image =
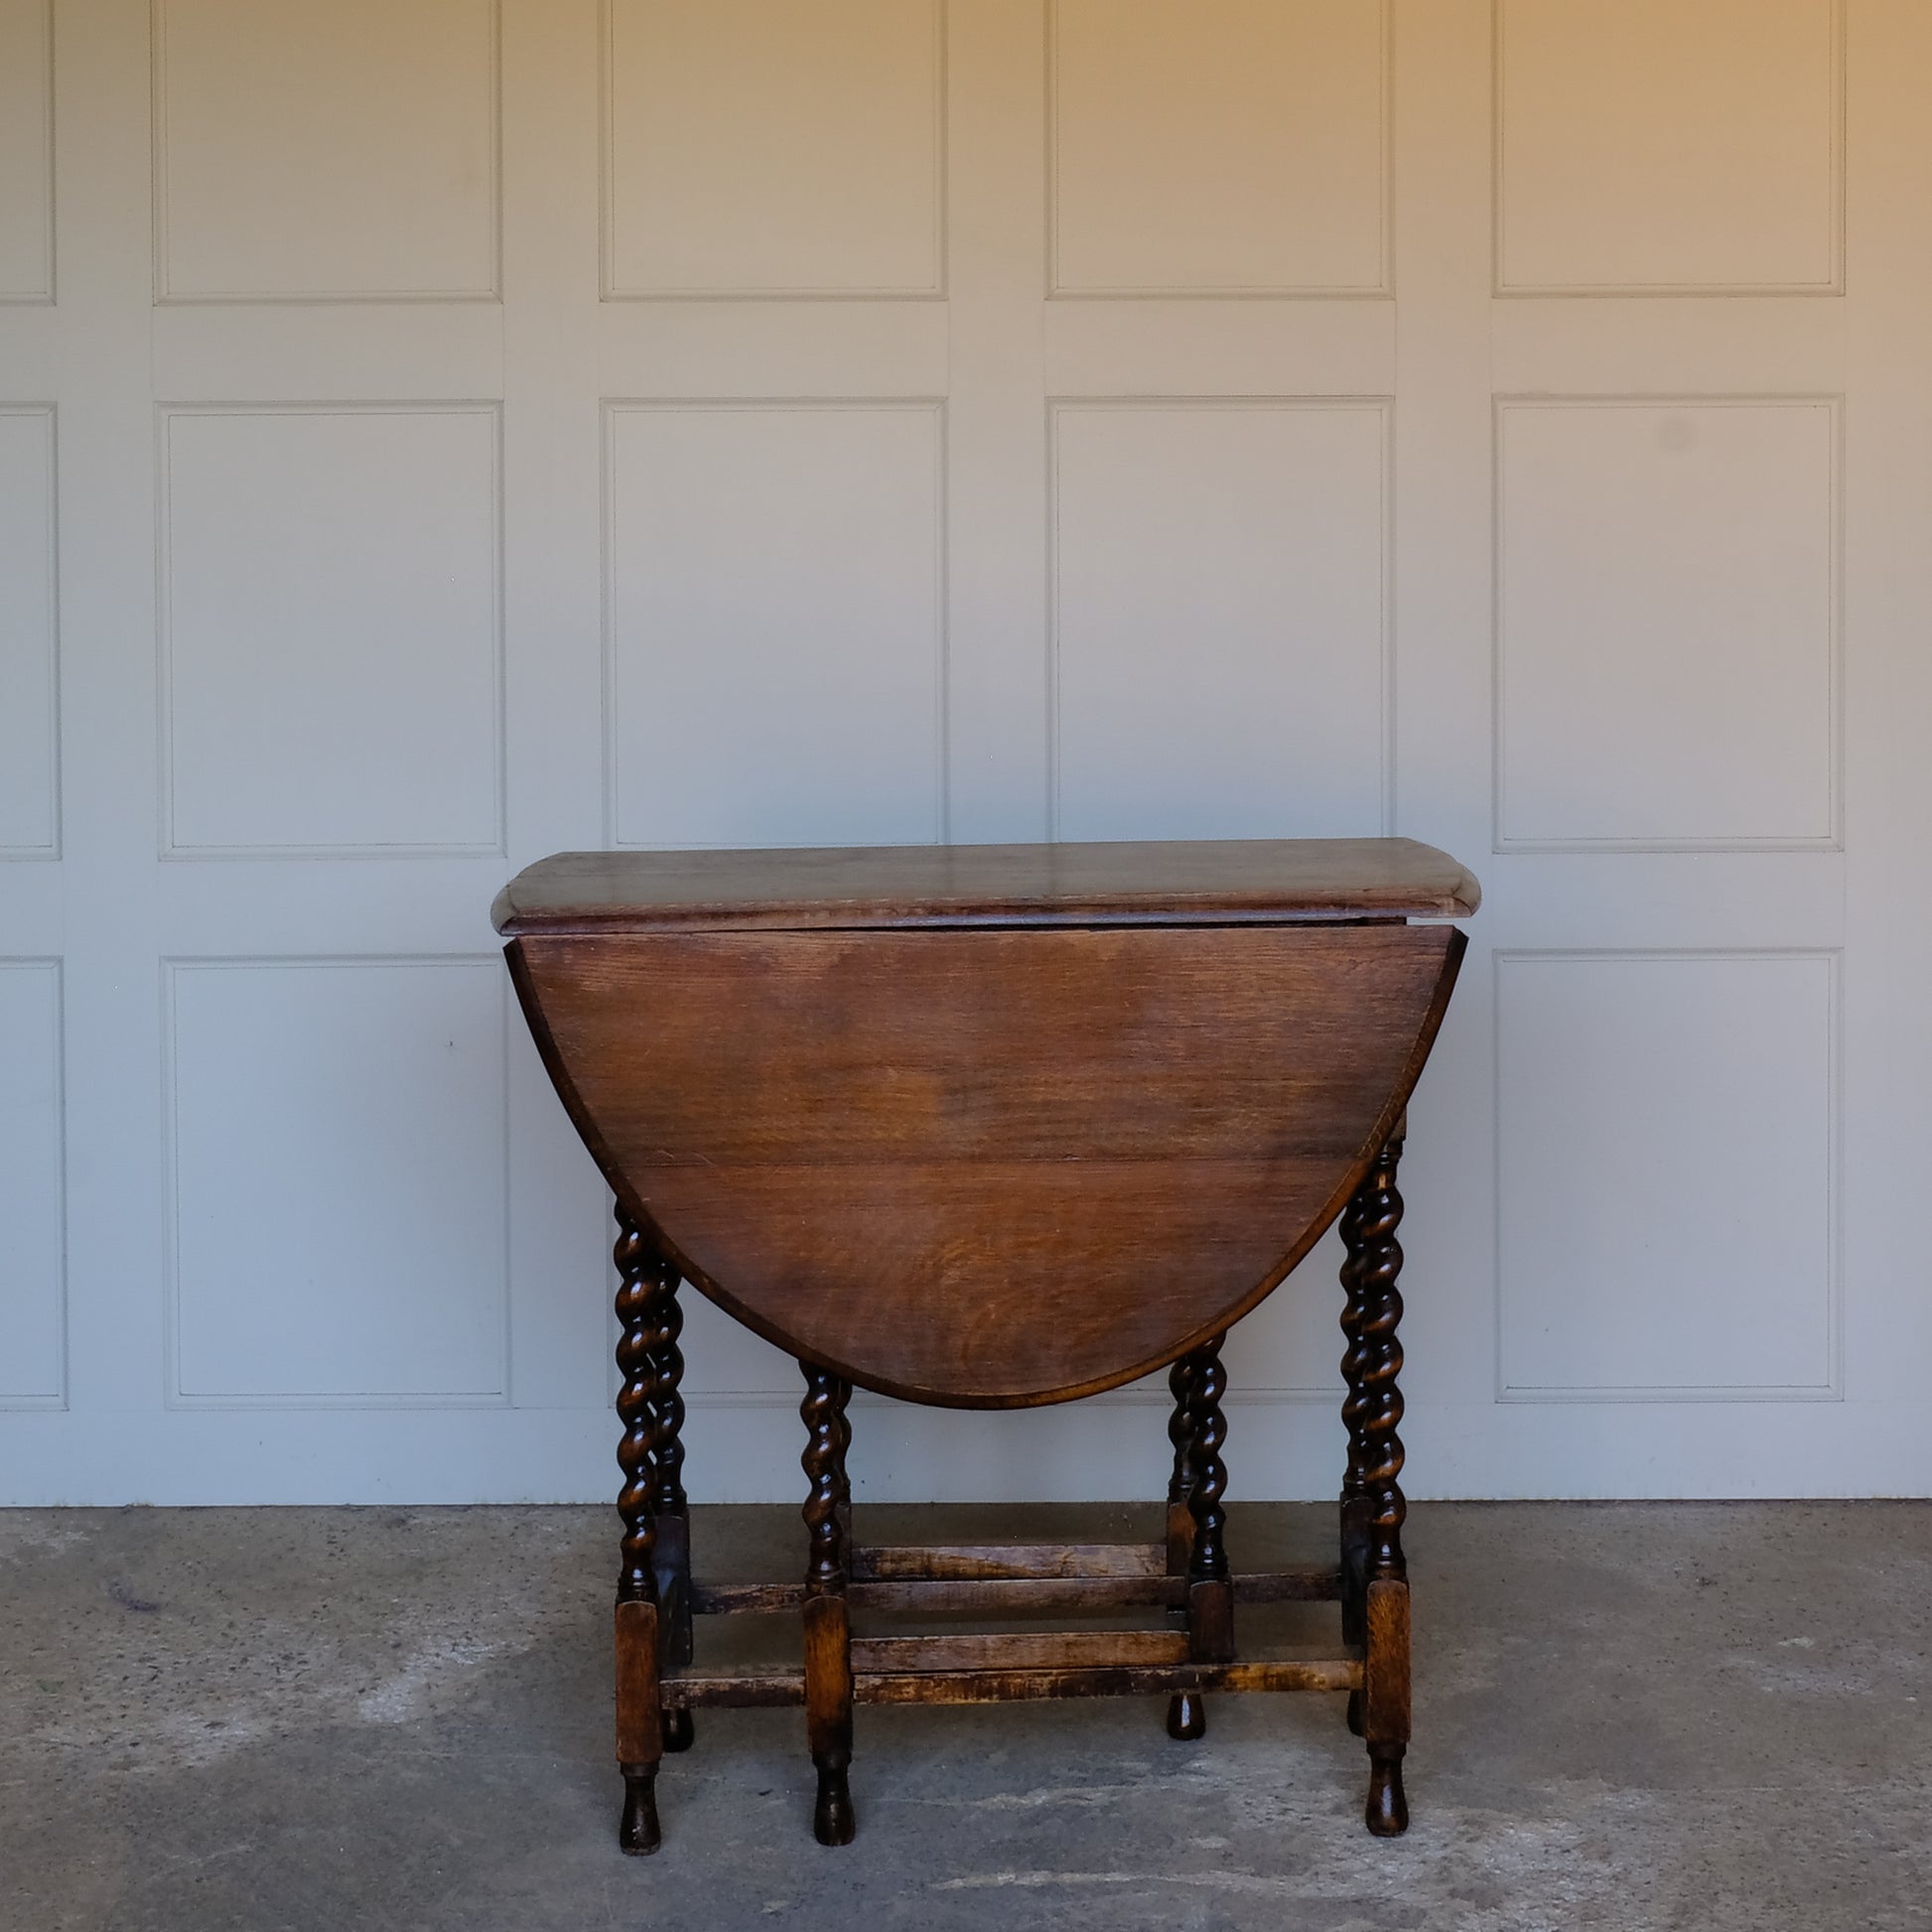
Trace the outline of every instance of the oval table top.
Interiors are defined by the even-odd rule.
[[[1458,918],[1474,913],[1481,900],[1476,881],[1458,862],[1438,849],[1402,837],[1357,839],[1120,842],[746,850],[580,852],[554,855],[520,872],[498,896],[491,912],[499,932],[840,929],[992,924],[1291,923],[1330,920]]]
[[[1474,909],[1476,885],[1452,858],[1406,840],[561,855],[521,873],[497,902],[510,971],[546,1069],[624,1211],[707,1296],[785,1351],[886,1394],[949,1406],[1010,1407],[1065,1400],[1147,1374],[1224,1330],[1268,1294],[1332,1222],[1399,1122],[1443,1018],[1465,942],[1447,917]]]

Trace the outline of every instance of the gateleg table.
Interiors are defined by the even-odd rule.
[[[1407,1104],[1451,995],[1478,887],[1453,859],[1406,839],[559,854],[518,874],[493,908],[517,995],[551,1079],[616,1196],[622,1540],[616,1608],[617,1753],[625,1787],[621,1846],[641,1854],[659,1845],[654,1783],[663,1753],[689,1747],[698,1706],[802,1704],[818,1782],[814,1831],[823,1844],[849,1843],[854,1705],[1166,1693],[1173,1735],[1203,1735],[1207,1692],[1340,1691],[1370,1758],[1367,1828],[1387,1836],[1407,1827],[1401,1763],[1410,1734],[1410,1602],[1402,1541],[1398,1166]],[[1166,1539],[1148,1545],[861,1547],[851,1532],[847,1404],[855,1385],[911,1402],[995,1411],[1070,1401],[1167,1368],[1173,1401]],[[1222,1342],[1340,1217],[1347,1453],[1336,1564],[1303,1572],[1239,1574],[1226,1551]],[[806,1563],[796,1582],[709,1586],[693,1579],[684,1481],[680,1281],[797,1359],[804,1375]],[[694,1660],[694,1615],[796,1614],[803,1639],[795,1668],[707,1672]],[[855,1611],[1062,1615],[1155,1611],[1144,1629],[855,1635]],[[1238,1605],[1299,1597],[1339,1601],[1339,1640],[1317,1653],[1248,1655],[1235,1643]]]

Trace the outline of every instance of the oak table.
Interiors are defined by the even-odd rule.
[[[620,1844],[646,1853],[660,1841],[653,1784],[662,1754],[690,1745],[695,1707],[802,1703],[817,1779],[816,1837],[843,1845],[855,1831],[849,1785],[854,1704],[1167,1693],[1173,1734],[1202,1735],[1205,1692],[1342,1690],[1371,1763],[1367,1827],[1386,1836],[1407,1826],[1401,1764],[1410,1732],[1410,1610],[1404,1560],[1396,1177],[1406,1105],[1449,999],[1479,891],[1455,860],[1406,839],[559,854],[518,874],[493,907],[516,991],[551,1079],[616,1196],[622,1540],[616,1614],[618,1758],[626,1788]],[[847,1403],[855,1385],[913,1402],[998,1411],[1067,1401],[1170,1368],[1173,1459],[1163,1543],[861,1548],[851,1537]],[[1234,1574],[1224,1542],[1224,1336],[1341,1217],[1347,1458],[1336,1565],[1277,1574]],[[692,1579],[683,1471],[679,1282],[684,1280],[801,1363],[808,1559],[798,1583],[706,1586]],[[775,1611],[801,1619],[800,1668],[706,1672],[693,1663],[692,1616]],[[1060,1616],[1138,1608],[1161,1613],[1151,1628],[855,1636],[854,1610]],[[1337,1599],[1340,1641],[1323,1654],[1243,1655],[1234,1641],[1237,1603]]]

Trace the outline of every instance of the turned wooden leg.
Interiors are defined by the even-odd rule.
[[[654,1568],[658,1588],[662,1657],[670,1665],[689,1665],[693,1652],[688,1502],[681,1478],[684,1455],[681,1434],[686,1412],[679,1388],[685,1364],[678,1343],[682,1325],[677,1275],[666,1268],[663,1291],[654,1299],[648,1352],[650,1385],[649,1408],[652,1421],[651,1459],[653,1470],[652,1513],[656,1531]],[[694,1740],[694,1720],[689,1710],[680,1706],[662,1713],[663,1749],[672,1752],[688,1749]]]
[[[1339,1221],[1346,1254],[1339,1274],[1346,1298],[1340,1321],[1346,1344],[1341,1364],[1346,1390],[1341,1412],[1347,1439],[1347,1463],[1339,1498],[1339,1569],[1342,1641],[1358,1648],[1365,1643],[1365,1604],[1369,1502],[1363,1471],[1367,1452],[1361,1426],[1365,1411],[1360,1379],[1365,1362],[1362,1326],[1366,1312],[1366,1255],[1363,1244],[1364,1218],[1370,1210],[1366,1189],[1353,1195]],[[1346,1724],[1352,1733],[1362,1735],[1361,1693],[1353,1690],[1347,1695]]]
[[[1192,1424],[1187,1404],[1192,1357],[1182,1356],[1171,1366],[1169,1382],[1173,1403],[1168,1429],[1173,1454],[1167,1500],[1166,1530],[1167,1566],[1169,1576],[1185,1576],[1192,1548],[1194,1529],[1189,1499],[1192,1484],[1191,1463]]]
[[[837,1474],[839,1493],[836,1514],[842,1553],[842,1567],[849,1571],[853,1547],[851,1486],[848,1455],[852,1440],[852,1427],[849,1414],[850,1385],[847,1384],[837,1411],[839,1438],[837,1448]]]
[[[834,1374],[801,1362],[807,1388],[800,1410],[808,1435],[802,1463],[810,1488],[803,1512],[809,1538],[804,1624],[804,1672],[809,1746],[818,1777],[814,1817],[814,1837],[824,1846],[851,1844],[857,1827],[848,1781],[853,1739],[853,1689],[847,1584],[848,1550],[844,1516],[850,1500],[845,1456],[850,1435],[845,1413],[852,1385]]]
[[[1216,1336],[1187,1359],[1189,1506],[1193,1529],[1187,1572],[1187,1626],[1191,1661],[1223,1664],[1234,1659],[1233,1588],[1224,1541],[1225,1515],[1222,1505],[1228,1475],[1220,1453],[1226,1439],[1226,1423],[1220,1404],[1225,1391],[1225,1372],[1218,1355],[1225,1336]],[[1204,1734],[1205,1713],[1201,1698],[1184,1693],[1170,1705],[1170,1730],[1178,1737]]]
[[[623,1430],[618,1457],[624,1479],[618,1506],[623,1527],[615,1618],[617,1681],[617,1754],[625,1789],[619,1844],[627,1855],[655,1852],[661,1837],[653,1790],[663,1743],[659,1691],[661,1650],[655,1548],[651,1342],[661,1323],[661,1304],[669,1292],[670,1271],[621,1206],[615,1257],[621,1280],[616,1303],[621,1331],[616,1354],[622,1380],[617,1406]]]
[[[1188,1407],[1192,1357],[1181,1357],[1172,1365],[1169,1382],[1173,1403],[1168,1431],[1173,1453],[1166,1516],[1167,1571],[1170,1576],[1186,1576],[1195,1536],[1190,1500],[1192,1485],[1192,1419]],[[1180,1740],[1197,1739],[1206,1733],[1205,1704],[1198,1693],[1182,1692],[1172,1695],[1166,1721],[1169,1735]],[[1185,1619],[1185,1610],[1174,1613]]]
[[[1409,1588],[1400,1537],[1407,1509],[1399,1479],[1405,1457],[1398,1431],[1404,1408],[1397,1381],[1404,1360],[1397,1333],[1403,1306],[1397,1284],[1403,1257],[1396,1235],[1404,1207],[1395,1180],[1404,1140],[1398,1130],[1373,1165],[1342,1218],[1349,1306],[1342,1322],[1350,1343],[1342,1364],[1348,1390],[1343,1412],[1349,1439],[1349,1472],[1341,1500],[1344,1639],[1364,1645],[1363,1691],[1350,1699],[1350,1725],[1365,1737],[1372,1769],[1365,1819],[1369,1830],[1380,1837],[1401,1834],[1409,1822],[1401,1768],[1411,1730]]]

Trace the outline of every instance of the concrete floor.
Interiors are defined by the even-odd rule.
[[[842,1852],[814,1845],[800,1713],[700,1713],[698,1745],[660,1778],[665,1848],[645,1862],[616,1852],[608,1656],[613,1512],[583,1509],[0,1512],[0,1925],[7,1932],[308,1932],[308,1928],[1922,1928],[1932,1924],[1932,1505],[1419,1505],[1411,1517],[1418,1673],[1408,1838],[1376,1843],[1358,1823],[1367,1765],[1334,1697],[1216,1699],[1203,1742],[1172,1743],[1151,1702],[860,1712],[853,1782],[861,1836]],[[1152,1534],[1150,1511],[999,1511],[861,1509],[862,1537]],[[793,1512],[706,1508],[693,1521],[701,1571],[716,1577],[789,1574],[801,1560]],[[1256,1505],[1233,1513],[1234,1552],[1242,1568],[1318,1548],[1333,1511]]]

